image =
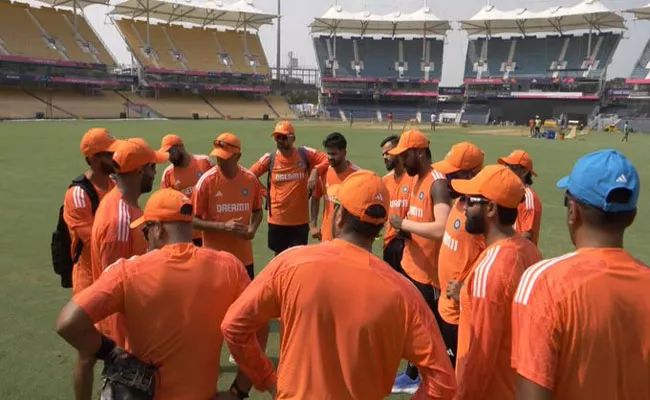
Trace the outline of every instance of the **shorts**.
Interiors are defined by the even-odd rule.
[[[405,274],[401,266],[401,262],[405,245],[404,239],[399,237],[394,237],[383,250],[383,260],[391,266],[395,270],[400,273],[405,275]]]
[[[250,278],[252,281],[254,278],[254,274],[255,276],[254,269],[254,264],[249,264],[251,265],[246,265],[245,267]]]
[[[309,228],[308,224],[301,225],[287,226],[282,225],[268,224],[268,248],[276,253],[274,254],[276,255],[291,247],[302,245],[306,245],[308,241]]]
[[[403,275],[413,283],[420,292],[432,311],[435,318],[440,329],[442,330],[442,328],[444,321],[441,316],[438,309],[438,302],[441,293],[440,290],[434,287],[430,284],[425,284],[414,280],[405,273]]]
[[[203,242],[202,238],[196,238],[192,240],[194,245],[198,247],[202,247],[203,243]]]

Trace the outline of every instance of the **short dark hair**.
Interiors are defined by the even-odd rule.
[[[578,205],[581,208],[584,219],[588,225],[603,229],[614,230],[624,230],[632,224],[636,214],[636,210],[617,212],[608,212],[588,204],[577,199],[569,193],[568,194]],[[609,193],[606,199],[607,203],[612,203],[625,204],[629,202],[632,195],[631,190],[624,188],[616,188]]]
[[[530,186],[533,184],[532,173],[533,172],[529,172],[525,175],[524,180],[524,184],[528,186]]]
[[[373,239],[377,237],[383,228],[383,224],[378,225],[361,221],[360,218],[355,216],[348,212],[345,208],[341,207],[345,227],[344,229],[351,231],[367,238]],[[379,205],[372,205],[366,211],[367,215],[374,218],[385,218],[387,212],[385,208]]]
[[[326,136],[323,142],[323,146],[326,148],[335,148],[341,150],[346,150],[347,146],[347,142],[345,138],[341,133],[337,132],[332,132]]]
[[[425,149],[425,153],[429,159],[430,160],[434,159],[432,157],[432,153],[429,147],[426,147]]]
[[[383,147],[385,144],[390,142],[391,143],[396,147],[399,142],[399,136],[395,135],[391,135],[382,140],[380,147]]]
[[[501,225],[507,225],[511,226],[515,223],[518,215],[518,211],[517,208],[508,208],[497,205],[497,212],[498,220]]]

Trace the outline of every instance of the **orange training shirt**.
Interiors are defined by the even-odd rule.
[[[258,178],[266,173],[271,173],[271,181],[270,196],[271,202],[268,223],[277,225],[292,226],[309,224],[309,201],[308,184],[309,174],[296,148],[294,148],[290,156],[285,158],[277,149],[273,169],[269,172],[270,152],[263,155],[249,170]],[[305,146],[307,156],[311,170],[320,164],[327,163],[327,154]]]
[[[105,195],[96,212],[91,235],[91,261],[93,282],[99,278],[105,269],[119,259],[143,254],[148,250],[148,245],[141,228],[130,229],[130,223],[141,216],[143,212],[140,208],[133,207],[123,200],[119,189],[115,187]],[[110,337],[121,346],[125,346],[125,339],[119,314],[103,321],[100,325],[102,331],[105,335]]]
[[[160,365],[155,400],[186,400],[209,399],[215,397],[220,369],[219,359],[223,340],[220,324],[228,308],[243,291],[250,281],[242,263],[230,254],[205,248],[198,248],[189,243],[180,243],[166,246],[129,260],[120,260],[108,268],[91,287],[73,298],[95,323],[117,312],[123,315],[125,328],[128,335],[128,350],[142,361]]]
[[[439,314],[449,324],[459,325],[460,307],[453,299],[447,297],[446,292],[449,281],[454,280],[461,282],[466,278],[476,260],[485,248],[485,240],[483,235],[473,235],[468,233],[465,228],[466,217],[464,203],[458,198],[451,208],[438,258],[438,273],[441,289],[441,294],[438,304]]]
[[[262,210],[263,202],[261,191],[261,185],[255,175],[245,168],[239,166],[239,170],[233,179],[228,179],[217,165],[202,176],[197,183],[193,198],[195,216],[204,220],[218,222],[226,222],[234,218],[242,218],[241,223],[250,225],[252,214],[256,211]],[[216,250],[222,250],[232,253],[246,266],[254,264],[252,241],[240,237],[231,233],[203,232],[203,245]]]
[[[389,215],[397,215],[402,218],[406,218],[408,210],[408,205],[414,179],[405,172],[403,172],[398,178],[393,171],[391,171],[382,178],[384,184],[387,188],[390,194],[390,206]],[[390,223],[386,223],[385,227],[383,248],[385,248],[397,235],[397,231]]]
[[[71,240],[71,255],[74,257],[77,244],[80,240],[83,244],[82,250],[78,262],[74,265],[72,273],[73,295],[88,287],[93,282],[93,278],[91,266],[91,240],[92,228],[94,220],[90,198],[82,188],[78,186],[73,186],[67,190],[64,199],[63,218],[67,225]],[[109,178],[109,189],[105,191],[95,185],[94,186],[99,198],[100,202],[106,194],[115,186],[115,182]]]
[[[515,400],[515,373],[511,366],[511,305],[517,286],[522,275],[529,266],[541,260],[541,255],[534,243],[518,235],[498,241],[487,247],[476,261],[461,290],[461,310],[459,323],[457,368],[456,372],[459,385],[458,400]]]
[[[623,249],[611,248],[584,248],[563,256],[541,262],[528,269],[521,280],[513,302],[513,341],[512,364],[519,375],[552,391],[556,400],[593,399],[650,399],[650,291],[650,268]]]
[[[527,185],[525,188],[525,201],[518,206],[518,213],[515,225],[515,230],[519,233],[532,232],[532,237],[531,239],[535,245],[538,245],[540,229],[541,229],[542,205],[540,198],[534,190]]]
[[[412,234],[410,240],[406,240],[402,261],[402,267],[409,277],[418,282],[424,284],[431,284],[437,288],[441,287],[438,281],[438,258],[441,242],[429,239],[416,235]],[[433,211],[434,203],[430,193],[432,185],[438,180],[447,178],[445,176],[432,168],[422,179],[415,177],[411,194],[409,201],[409,210],[406,219],[417,222],[434,222],[435,220]]]
[[[229,310],[222,325],[224,337],[233,356],[244,373],[251,378],[258,390],[264,390],[277,380],[277,399],[335,399],[339,400],[358,399],[370,400],[383,399],[390,395],[396,373],[401,359],[406,359],[418,366],[422,382],[413,399],[453,399],[455,384],[452,367],[434,317],[421,295],[411,283],[370,252],[340,239],[319,244],[294,247],[277,256],[263,271]],[[258,329],[272,318],[281,318],[281,355],[276,378],[273,366],[260,347],[255,335]]]
[[[321,234],[323,242],[328,241],[333,239],[332,226],[333,220],[334,204],[336,197],[337,186],[343,182],[345,178],[354,172],[359,170],[359,167],[347,161],[347,167],[344,172],[338,174],[331,166],[327,165],[323,168],[319,168],[319,180],[313,195],[318,200],[324,197],[324,201],[321,225]]]

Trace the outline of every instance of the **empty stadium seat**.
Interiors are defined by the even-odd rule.
[[[241,118],[246,119],[261,119],[264,114],[270,114],[270,109],[263,100],[250,100],[245,98],[241,95],[236,93],[224,93],[217,95],[205,95],[204,97],[217,109],[226,117],[237,119]]]
[[[218,118],[221,116],[199,96],[188,92],[177,94],[171,94],[167,93],[161,94],[159,98],[149,97],[141,97],[133,93],[119,92],[130,101],[137,104],[144,104],[151,108],[156,113],[167,118],[184,118],[188,119],[193,117],[194,112],[198,114],[201,119],[207,116],[210,118]]]
[[[279,118],[284,119],[295,119],[296,117],[295,113],[291,109],[287,101],[284,97],[275,95],[270,95],[265,98],[271,108],[277,113]]]

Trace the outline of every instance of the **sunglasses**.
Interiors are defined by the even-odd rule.
[[[489,203],[489,200],[482,197],[468,196],[461,196],[461,201],[462,201],[468,206],[470,206],[480,204],[485,204]]]
[[[214,147],[223,148],[230,147],[238,149],[240,149],[240,147],[236,145],[226,142],[222,140],[215,140],[213,144],[214,144]]]
[[[142,229],[142,231],[146,240],[148,241],[149,239],[149,232],[151,228],[155,223],[151,222],[145,222],[141,229]]]
[[[284,141],[288,140],[291,135],[275,135],[274,137],[276,141]]]

